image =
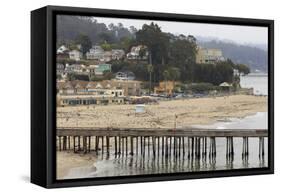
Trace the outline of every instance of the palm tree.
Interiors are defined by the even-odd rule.
[[[169,79],[170,75],[168,70],[164,70],[163,75],[165,82],[165,91],[167,95],[167,80]]]
[[[151,93],[151,85],[152,77],[151,79],[153,70],[153,65],[152,64],[148,64],[147,66],[147,70],[149,73],[149,78],[150,82],[149,89],[149,96]]]

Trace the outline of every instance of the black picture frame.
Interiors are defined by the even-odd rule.
[[[177,180],[201,178],[223,177],[247,175],[270,174],[274,174],[274,20],[268,20],[224,17],[161,13],[101,9],[52,6],[47,6],[31,12],[31,182],[38,185],[48,188],[80,186],[114,184],[144,182]],[[268,142],[268,167],[264,168],[238,169],[232,170],[220,170],[205,172],[179,173],[167,174],[145,175],[93,178],[62,180],[56,180],[55,174],[56,164],[55,144],[56,128],[56,90],[55,65],[56,27],[56,14],[63,14],[87,16],[94,16],[124,18],[137,19],[146,19],[189,22],[217,24],[225,24],[255,26],[261,26],[268,27],[268,73],[269,77],[268,86]]]

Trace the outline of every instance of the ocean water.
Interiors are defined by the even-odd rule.
[[[254,88],[254,94],[257,95],[268,95],[268,76],[267,74],[255,73],[257,74],[251,73],[249,75],[245,76],[241,76],[240,79],[240,83],[241,87],[246,88]]]

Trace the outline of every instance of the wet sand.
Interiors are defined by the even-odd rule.
[[[82,154],[75,154],[72,152],[68,152],[64,151],[62,152],[57,152],[57,171],[56,169],[57,175],[57,179],[63,179],[66,177],[70,177],[71,179],[70,175],[71,171],[70,170],[82,167],[86,168],[90,168],[94,169],[95,168],[94,164],[96,160],[93,155],[87,154],[86,155]]]
[[[175,115],[177,115],[176,122],[177,127],[183,127],[193,125],[200,125],[211,124],[220,121],[226,121],[231,118],[243,118],[247,116],[256,114],[258,112],[267,112],[267,97],[263,96],[239,95],[232,95],[234,96],[218,97],[212,97],[192,99],[161,101],[157,104],[145,105],[145,113],[135,113],[135,105],[100,105],[80,106],[58,107],[57,112],[57,123],[58,127],[101,127],[124,128],[172,128],[175,124]]]

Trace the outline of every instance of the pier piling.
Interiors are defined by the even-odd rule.
[[[64,128],[60,129],[57,129],[57,135],[56,139],[57,143],[56,147],[58,151],[64,151],[72,149],[74,153],[87,153],[91,152],[91,144],[93,140],[96,155],[98,155],[100,150],[103,155],[105,147],[108,157],[112,151],[115,156],[134,155],[139,153],[139,145],[140,147],[140,153],[143,158],[147,156],[155,158],[165,158],[167,163],[173,158],[177,162],[179,158],[186,159],[187,154],[187,159],[206,160],[208,153],[210,161],[214,161],[217,155],[216,146],[216,138],[226,138],[226,159],[228,162],[232,162],[234,157],[234,138],[242,138],[242,160],[248,160],[249,154],[249,137],[254,138],[259,138],[259,144],[258,153],[260,159],[264,159],[265,153],[265,142],[264,140],[267,136],[267,130],[214,130],[208,130],[200,129],[196,130],[184,129],[177,129],[177,131],[171,130],[122,130],[106,129],[108,130],[96,129],[86,129]]]

